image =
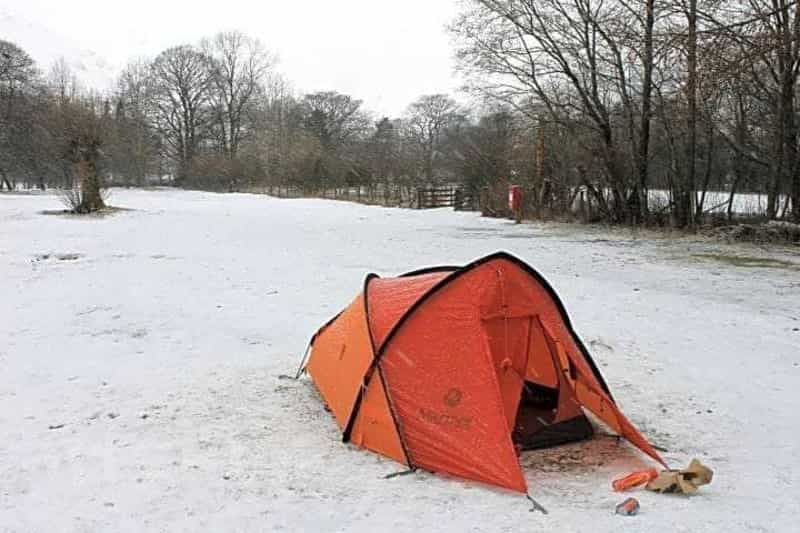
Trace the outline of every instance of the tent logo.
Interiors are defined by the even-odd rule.
[[[463,397],[463,393],[460,389],[456,388],[451,388],[444,397],[444,403],[449,407],[453,408],[459,405]]]
[[[427,422],[442,426],[448,426],[466,430],[470,428],[472,420],[472,417],[461,417],[440,413],[420,406],[419,411],[420,417]]]

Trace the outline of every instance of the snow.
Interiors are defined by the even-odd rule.
[[[745,216],[766,216],[768,201],[768,194],[739,192],[734,195],[732,213]],[[708,190],[705,195],[703,209],[704,213],[726,214],[731,192]],[[664,189],[649,189],[648,194],[651,209],[655,212],[659,212],[672,201],[671,191]],[[784,208],[788,198],[786,195],[779,195],[778,199],[779,213]],[[576,194],[572,207],[576,212],[580,207],[580,197]],[[604,193],[609,202],[613,201],[611,189],[605,189]],[[702,195],[697,192],[696,196],[699,203]],[[585,187],[582,187],[585,199]]]
[[[734,197],[732,212],[736,214],[750,216],[763,216],[767,211],[768,195],[759,193],[746,193],[738,192]],[[731,193],[725,191],[710,191],[706,192],[703,208],[704,212],[711,213],[726,214]],[[664,206],[670,202],[671,195],[669,190],[649,190],[649,197],[654,206]],[[778,202],[781,211],[787,200],[787,195],[780,195]],[[698,203],[701,196],[697,193]]]
[[[796,249],[774,250],[594,227],[511,223],[448,210],[412,211],[321,200],[282,200],[253,195],[221,195],[170,190],[114,190],[110,203],[132,209],[103,217],[76,218],[40,214],[62,206],[55,195],[0,195],[0,369],[0,531],[537,531],[556,528],[566,531],[796,531],[800,477],[800,394],[800,260]],[[524,497],[426,473],[383,479],[401,466],[344,443],[310,382],[278,379],[294,371],[311,333],[357,294],[368,271],[390,275],[428,265],[461,263],[503,249],[526,260],[547,277],[561,295],[578,332],[590,348],[624,412],[660,447],[671,466],[682,467],[696,456],[715,470],[716,478],[693,498],[637,492],[643,508],[637,517],[614,516],[613,509],[624,497],[609,490],[611,478],[648,463],[636,450],[609,437],[522,456],[532,494],[550,514],[531,513]],[[724,259],[729,255],[783,260],[747,269]]]

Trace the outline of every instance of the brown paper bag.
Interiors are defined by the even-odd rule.
[[[664,493],[673,493],[694,494],[697,490],[699,486],[705,485],[710,483],[713,477],[713,471],[704,465],[697,459],[693,459],[687,468],[683,470],[666,470],[661,472],[658,477],[649,482],[646,486],[646,489],[657,492]]]

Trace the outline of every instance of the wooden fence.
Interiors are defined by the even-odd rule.
[[[348,187],[321,189],[305,189],[295,186],[277,186],[251,187],[247,192],[266,194],[273,196],[287,198],[316,197],[352,201],[360,203],[381,205],[391,207],[401,207],[423,209],[451,207],[456,210],[479,210],[479,196],[459,187],[446,186],[417,188],[404,186]]]
[[[451,207],[457,210],[479,210],[479,197],[466,190],[459,187],[429,187],[417,189],[417,195],[416,208],[421,209]]]
[[[455,189],[448,187],[433,187],[429,188],[417,188],[417,197],[416,208],[421,209],[425,209],[447,207],[455,207]]]

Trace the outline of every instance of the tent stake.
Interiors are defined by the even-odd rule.
[[[546,515],[548,514],[548,511],[543,507],[535,500],[534,500],[530,494],[526,494],[527,499],[531,501],[533,505],[533,506],[530,510],[530,512],[534,512],[539,511]]]
[[[304,354],[297,371],[295,375],[291,376],[286,374],[281,374],[277,377],[280,379],[288,379],[297,381],[306,370],[304,365],[305,365],[311,346],[311,341],[307,347]]]
[[[384,479],[390,479],[396,477],[403,476],[415,473],[416,472],[416,468],[412,467],[411,469],[391,473],[384,476]]]

